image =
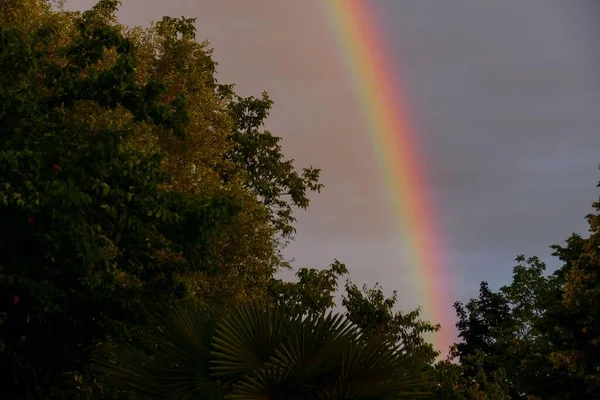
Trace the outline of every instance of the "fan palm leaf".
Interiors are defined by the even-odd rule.
[[[215,328],[217,316],[214,312],[207,310],[199,310],[193,307],[186,306],[155,313],[153,320],[163,322],[153,330],[154,349],[144,351],[131,344],[125,343],[101,349],[94,356],[94,371],[103,377],[102,381],[109,386],[134,393],[134,398],[171,399],[189,399],[193,398],[212,399],[219,399],[223,398],[221,383],[210,375],[210,354],[212,334]]]
[[[276,348],[301,326],[302,316],[291,307],[272,307],[262,302],[256,302],[250,305],[242,306],[236,308],[222,318],[215,330],[213,338],[213,363],[212,370],[215,376],[231,379],[241,376],[263,366],[275,353]]]
[[[264,302],[254,302],[220,314],[190,307],[181,307],[155,315],[160,324],[155,327],[154,349],[144,352],[129,344],[123,344],[103,349],[96,355],[96,371],[104,374],[102,381],[135,394],[135,398],[166,399],[304,400],[319,399],[393,399],[414,398],[424,395],[426,386],[420,370],[411,370],[411,362],[399,351],[384,340],[362,336],[359,328],[337,313],[305,316],[293,306],[272,306]]]
[[[234,398],[239,399],[264,398],[307,399],[314,389],[325,380],[331,379],[331,374],[338,364],[340,351],[349,344],[350,333],[358,334],[358,330],[348,321],[337,315],[330,315],[318,317],[312,316],[302,320],[298,320],[297,313],[294,309],[288,309],[283,312],[289,313],[294,323],[293,327],[281,341],[271,348],[269,361],[265,363],[236,384]]]

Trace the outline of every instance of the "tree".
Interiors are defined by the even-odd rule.
[[[479,352],[485,355],[482,367],[484,373],[489,374],[502,368],[507,360],[505,356],[505,346],[511,342],[514,325],[508,300],[500,293],[496,293],[491,290],[486,282],[481,282],[478,299],[471,299],[465,306],[459,302],[455,303],[455,307],[458,317],[457,327],[459,331],[459,338],[463,340],[456,345],[456,352],[461,363],[467,363],[468,357],[476,357]],[[471,368],[472,373],[476,373],[479,368]]]
[[[161,129],[173,136],[185,136],[189,119],[184,95],[161,102],[162,83],[152,80],[141,86],[135,79],[136,59],[133,44],[109,23],[118,2],[102,1],[91,10],[80,15],[56,15],[39,3],[40,24],[29,31],[15,19],[0,15],[0,63],[3,72],[0,78],[0,223],[3,227],[0,237],[0,292],[2,296],[0,349],[2,353],[3,377],[9,382],[16,397],[46,396],[66,390],[68,371],[81,372],[94,344],[110,335],[124,335],[122,324],[140,321],[139,300],[170,301],[183,296],[185,289],[179,280],[179,275],[208,268],[205,249],[239,207],[226,195],[209,197],[189,195],[162,187],[165,182],[160,153],[142,152],[121,145],[142,125]],[[15,3],[12,12],[32,12]]]
[[[420,309],[405,314],[399,311],[394,311],[397,301],[397,292],[387,299],[378,283],[372,288],[364,286],[362,291],[348,279],[345,285],[341,304],[344,308],[344,315],[353,323],[358,326],[363,334],[369,337],[381,337],[392,345],[399,346],[400,351],[414,360],[417,369],[432,365],[438,354],[430,343],[426,342],[423,335],[438,331],[440,327],[420,319]],[[306,314],[317,314],[322,313],[336,306],[334,299],[339,284],[338,279],[349,274],[345,265],[336,260],[327,269],[321,270],[305,268],[299,269],[296,274],[297,282],[285,282],[280,279],[272,279],[269,288],[269,298],[277,304],[293,305]]]
[[[415,369],[424,371],[432,365],[439,353],[433,348],[432,344],[426,342],[423,335],[436,332],[440,329],[440,325],[433,325],[429,322],[420,319],[420,308],[405,314],[400,311],[393,311],[397,301],[397,292],[394,291],[391,297],[386,297],[378,283],[372,288],[368,288],[365,284],[362,291],[350,281],[346,281],[344,298],[342,303],[346,310],[346,316],[361,329],[363,333],[371,337],[382,337],[391,344],[400,346],[402,353],[412,360]]]
[[[141,351],[134,346],[125,344],[100,351],[96,359],[99,376],[104,376],[102,381],[135,398],[177,399],[194,397],[210,399],[250,399],[259,398],[282,399],[396,399],[426,396],[427,383],[406,365],[406,359],[396,348],[383,341],[361,335],[359,329],[348,320],[337,314],[313,314],[306,316],[296,305],[270,305],[260,302],[241,306],[224,314],[210,311],[181,308],[158,314],[156,331],[158,347],[151,353]]]
[[[430,343],[425,340],[424,335],[439,330],[439,326],[420,319],[420,309],[405,314],[394,310],[397,302],[396,292],[390,297],[385,296],[381,287],[376,284],[372,289],[364,286],[362,291],[348,279],[342,297],[343,315],[355,325],[364,337],[380,341],[395,348],[404,357],[405,367],[426,379],[431,380],[435,378],[434,362],[438,354]],[[297,273],[298,281],[292,282],[272,279],[269,291],[270,298],[277,304],[295,307],[305,315],[317,315],[335,307],[334,296],[338,288],[338,279],[348,273],[345,265],[336,260],[328,269],[321,270],[302,268]]]
[[[550,310],[554,307],[556,290],[560,285],[561,279],[556,273],[549,275],[545,275],[546,265],[536,257],[526,259],[523,255],[516,258],[518,263],[513,272],[513,280],[511,284],[500,288],[500,292],[507,300],[510,306],[513,323],[512,332],[505,332],[504,336],[511,339],[503,345],[505,353],[503,367],[506,371],[510,381],[515,387],[514,391],[527,398],[553,398],[563,384],[564,374],[553,366],[549,357],[552,345],[551,330],[548,330],[547,321]]]
[[[257,179],[260,174],[270,174],[270,170],[264,168],[249,176],[244,165],[230,160],[228,154],[233,151],[235,144],[231,139],[236,122],[221,94],[215,76],[216,64],[211,56],[212,52],[207,43],[198,43],[195,39],[194,19],[166,17],[146,29],[125,29],[125,35],[135,43],[140,62],[135,74],[142,83],[154,79],[159,79],[168,83],[167,89],[162,96],[166,100],[182,93],[186,95],[190,121],[186,137],[175,137],[160,129],[141,129],[128,145],[150,152],[159,150],[163,156],[163,167],[166,177],[165,187],[185,193],[210,197],[227,194],[235,198],[240,207],[240,212],[233,217],[232,223],[221,230],[218,240],[212,242],[207,252],[212,268],[185,277],[186,285],[199,301],[213,304],[218,301],[222,306],[262,296],[268,280],[276,270],[285,265],[277,240],[277,230],[270,221],[268,210],[248,187],[248,180]]]
[[[184,137],[175,137],[162,129],[142,129],[130,140],[130,145],[138,149],[161,152],[166,179],[165,186],[186,193],[194,193],[209,197],[226,193],[234,197],[241,206],[240,212],[234,216],[231,224],[224,228],[208,252],[215,268],[186,277],[186,283],[201,301],[225,305],[262,296],[269,280],[277,270],[289,266],[281,251],[293,236],[294,208],[306,209],[309,204],[309,192],[321,190],[318,169],[306,168],[300,173],[295,170],[293,160],[287,160],[283,155],[280,138],[262,129],[273,103],[264,92],[262,98],[243,98],[234,93],[234,85],[219,84],[215,78],[216,65],[207,42],[196,43],[195,18],[165,18],[147,29],[135,28],[123,28],[124,34],[134,42],[140,61],[135,74],[141,84],[155,78],[168,83],[161,99],[165,101],[185,93],[191,122]]]
[[[274,278],[270,281],[268,291],[269,299],[277,304],[283,304],[297,307],[304,313],[319,314],[325,312],[335,306],[334,295],[338,288],[338,278],[348,274],[347,267],[336,259],[327,269],[321,270],[305,268],[301,268],[296,272],[297,282],[284,282],[283,280]]]
[[[511,284],[500,288],[497,292],[492,291],[484,281],[481,285],[479,298],[470,300],[465,306],[460,303],[455,305],[459,319],[457,325],[462,342],[456,345],[456,354],[462,365],[467,365],[478,360],[478,353],[484,354],[481,366],[483,373],[490,375],[500,373],[505,375],[508,392],[513,399],[534,397],[549,398],[556,392],[562,378],[560,372],[554,369],[549,358],[551,344],[545,324],[548,310],[552,305],[554,290],[560,285],[556,274],[549,276],[544,275],[546,265],[536,257],[526,258],[522,256],[517,256]],[[478,373],[479,365],[469,367],[472,375]]]
[[[0,310],[1,335],[0,344],[5,371],[19,371],[2,375],[12,381],[16,396],[57,394],[73,382],[65,371],[80,373],[95,342],[130,334],[135,325],[144,321],[144,303],[170,302],[190,294],[200,301],[227,304],[262,295],[273,272],[286,265],[277,236],[278,229],[265,202],[256,197],[262,177],[277,171],[278,181],[272,185],[294,191],[290,205],[308,206],[307,191],[318,188],[318,171],[311,170],[310,177],[299,178],[290,162],[284,160],[279,145],[269,147],[270,167],[248,171],[244,160],[231,160],[234,149],[245,149],[232,139],[239,123],[214,78],[215,65],[205,44],[194,42],[193,20],[166,18],[147,30],[122,27],[114,18],[118,1],[103,0],[85,14],[60,11],[61,1],[7,0],[0,4],[0,64],[2,68],[0,99],[1,142],[0,221],[4,229],[0,237],[0,291],[4,300]],[[284,192],[272,192],[269,201],[277,202]]]
[[[461,366],[452,367],[456,372],[463,368],[462,374],[475,381],[480,374],[479,365],[463,369],[478,360],[478,354],[482,355],[481,371],[489,378],[503,373],[510,398],[545,399],[561,399],[600,398],[600,375],[597,367],[600,363],[598,309],[598,244],[599,219],[598,213],[587,216],[591,234],[588,239],[574,233],[567,241],[566,246],[552,246],[555,255],[563,262],[563,266],[550,275],[545,275],[545,265],[536,257],[527,259],[523,256],[518,257],[511,284],[503,287],[497,292],[491,291],[485,282],[481,285],[479,298],[470,300],[466,305],[456,304],[459,320],[457,325],[463,342],[456,345],[456,352]],[[600,210],[600,203],[596,202],[593,207]]]
[[[501,369],[488,373],[483,369],[485,354],[480,350],[476,350],[474,354],[463,357],[460,363],[453,362],[458,358],[458,353],[455,345],[451,350],[448,359],[438,362],[435,367],[435,381],[433,398],[437,400],[510,400],[511,396],[506,392],[505,372]]]
[[[226,154],[228,159],[243,166],[248,178],[246,185],[261,201],[268,208],[271,221],[284,240],[289,239],[295,231],[292,207],[307,208],[310,202],[307,195],[309,191],[319,191],[324,186],[318,182],[320,170],[312,167],[306,168],[299,175],[294,169],[293,160],[285,160],[279,143],[282,139],[272,135],[270,131],[260,129],[263,125],[273,103],[265,92],[260,99],[253,97],[243,98],[233,93],[233,85],[219,85],[219,94],[227,104],[229,111],[235,122],[234,131],[230,138],[234,144],[234,148]],[[225,174],[224,179],[230,179],[229,175]]]
[[[590,236],[585,239],[575,234],[568,239],[565,247],[554,245],[555,254],[564,262],[564,266],[557,272],[557,276],[563,278],[560,285],[555,288],[554,304],[547,314],[546,326],[551,333],[552,346],[550,358],[555,368],[565,371],[564,387],[560,394],[564,399],[588,398],[593,399],[600,398],[600,237],[600,201],[592,204],[596,212],[586,216],[589,226]]]

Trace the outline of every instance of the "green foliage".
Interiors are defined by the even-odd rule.
[[[551,339],[553,344],[550,355],[554,368],[565,371],[563,398],[600,398],[600,316],[600,201],[592,204],[596,212],[587,216],[590,234],[586,240],[577,235],[570,236],[566,247],[554,246],[556,253],[565,263],[557,275],[562,278],[561,283],[554,291],[554,304],[549,308],[546,326],[552,329]],[[571,390],[566,390],[567,384]]]
[[[182,297],[185,289],[177,279],[182,274],[207,268],[205,253],[208,245],[238,209],[228,197],[184,196],[178,192],[160,189],[164,179],[159,152],[150,154],[123,148],[122,143],[135,132],[136,124],[161,126],[175,135],[185,135],[188,117],[183,96],[165,104],[157,99],[165,88],[157,80],[141,86],[135,80],[136,56],[134,46],[104,18],[114,12],[117,1],[102,1],[92,10],[70,18],[72,40],[52,49],[60,39],[60,27],[51,18],[32,32],[9,19],[2,19],[0,26],[0,63],[3,72],[0,76],[0,222],[3,228],[0,234],[0,292],[1,298],[0,349],[5,376],[12,386],[4,388],[19,397],[55,395],[69,389],[71,372],[81,371],[94,343],[111,335],[127,335],[126,326],[143,320],[139,300],[168,301]],[[94,124],[94,117],[76,118],[78,107],[95,106],[97,118],[126,112],[130,117],[121,123]],[[186,254],[185,263],[171,263],[155,256],[160,250]],[[113,56],[111,65],[100,66],[109,53]]]
[[[547,331],[544,327],[546,313],[552,297],[552,292],[557,284],[556,276],[544,276],[545,266],[536,256],[528,259],[519,255],[514,271],[512,284],[503,287],[497,292],[493,292],[485,282],[481,284],[479,298],[470,300],[465,306],[457,302],[456,308],[459,319],[457,325],[462,343],[456,344],[456,354],[462,365],[470,365],[480,352],[485,355],[481,367],[485,374],[506,374],[507,391],[513,399],[535,396],[548,399],[556,390],[561,381],[560,372],[554,369],[548,357],[550,349]],[[466,372],[467,376],[474,379],[472,375],[477,369],[470,368],[471,372]]]
[[[85,13],[62,12],[60,1],[32,0],[0,2],[0,200],[0,299],[0,355],[3,375],[11,384],[3,389],[17,398],[75,397],[74,389],[89,389],[86,374],[89,356],[96,345],[115,339],[140,337],[149,303],[158,307],[186,297],[223,307],[262,295],[272,274],[284,264],[279,236],[290,237],[293,206],[308,207],[308,191],[319,190],[318,171],[311,168],[299,175],[283,156],[278,138],[259,130],[272,102],[240,98],[230,88],[226,95],[214,77],[216,64],[206,43],[196,43],[193,19],[168,17],[146,29],[121,27],[114,16],[120,1],[104,0]],[[248,121],[246,113],[264,107],[260,120]]]
[[[306,209],[309,204],[308,191],[319,191],[324,186],[318,182],[320,170],[312,167],[303,169],[301,175],[294,170],[293,160],[285,160],[279,143],[281,138],[272,135],[269,131],[261,129],[273,103],[265,92],[261,98],[249,97],[244,99],[232,92],[233,85],[221,85],[219,89],[221,96],[227,102],[229,110],[235,122],[234,132],[231,136],[231,140],[235,143],[233,149],[227,154],[227,158],[243,166],[249,177],[247,185],[261,200],[268,208],[272,222],[286,240],[296,231],[292,224],[296,220],[293,216],[293,206]],[[228,175],[224,174],[224,179],[228,179]]]
[[[241,306],[225,313],[181,308],[159,314],[158,321],[164,321],[156,330],[158,347],[151,352],[145,352],[132,345],[123,344],[100,351],[96,358],[98,375],[103,377],[102,382],[130,395],[132,398],[163,399],[199,398],[214,399],[255,399],[259,398],[280,399],[395,399],[423,397],[427,395],[427,382],[407,366],[406,358],[394,347],[383,341],[362,336],[359,329],[348,320],[337,314],[313,314],[307,317],[293,305],[269,306],[264,302]]]
[[[361,291],[352,282],[347,281],[345,288],[346,289],[342,304],[346,309],[346,316],[360,328],[363,333],[369,336],[383,338],[394,345],[398,345],[401,351],[412,360],[415,370],[422,370],[431,365],[439,354],[430,343],[425,342],[424,334],[436,332],[440,329],[440,325],[434,325],[420,319],[420,309],[405,314],[399,311],[393,311],[397,301],[397,292],[394,291],[391,297],[385,297],[381,287],[377,283],[373,288],[369,288],[365,285]]]
[[[322,313],[335,306],[334,297],[336,291],[338,287],[338,278],[348,274],[346,266],[336,260],[329,266],[329,269],[321,270],[302,268],[298,270],[296,274],[298,282],[285,282],[280,279],[272,279],[269,283],[269,297],[277,303],[282,304],[292,305],[299,308],[303,313]]]
[[[345,315],[350,321],[360,328],[362,334],[368,337],[377,337],[394,346],[399,346],[399,350],[405,355],[413,360],[416,369],[422,369],[432,364],[438,354],[428,342],[423,338],[424,334],[435,332],[439,330],[439,325],[434,325],[420,319],[420,309],[405,314],[394,310],[397,302],[397,292],[393,293],[392,297],[386,298],[380,286],[372,288],[363,287],[362,291],[348,279],[345,285],[342,301]],[[348,274],[346,266],[336,260],[326,269],[322,270],[303,268],[299,269],[296,274],[297,282],[285,282],[280,279],[272,279],[269,286],[269,297],[277,303],[295,307],[305,314],[317,314],[322,313],[336,306],[334,299],[338,286],[339,278]]]
[[[406,314],[393,310],[397,302],[396,292],[389,298],[385,297],[381,288],[377,285],[373,288],[364,287],[362,291],[350,281],[346,281],[342,302],[344,315],[358,330],[363,337],[382,342],[394,348],[403,358],[405,367],[423,379],[431,379],[433,363],[438,354],[431,344],[427,343],[422,335],[439,330],[439,325],[435,326],[419,318],[420,310],[418,309]],[[338,286],[338,279],[348,273],[345,266],[336,260],[328,269],[320,270],[303,268],[297,272],[298,282],[284,282],[280,280],[272,280],[269,293],[276,303],[294,307],[304,315],[315,316],[335,306],[334,296]]]
[[[552,246],[555,255],[565,264],[550,276],[544,275],[545,265],[537,258],[518,256],[512,283],[496,292],[491,291],[485,282],[481,284],[479,298],[470,300],[466,305],[457,303],[456,308],[459,319],[457,324],[462,342],[456,345],[456,354],[461,366],[440,365],[442,371],[450,369],[474,382],[483,382],[483,378],[501,383],[511,399],[600,399],[600,318],[598,313],[600,302],[599,246],[600,242],[600,202],[595,202],[596,213],[587,216],[591,234],[587,239],[575,234],[568,239],[566,246]],[[473,367],[473,360],[478,360],[479,354],[483,357],[480,364]],[[497,380],[503,375],[505,384]]]
[[[510,400],[511,396],[508,395],[504,386],[505,375],[502,369],[487,373],[483,367],[485,355],[480,349],[476,350],[474,354],[463,357],[460,364],[454,362],[458,355],[456,347],[454,347],[448,359],[438,363],[435,368],[436,383],[433,398],[440,400]]]

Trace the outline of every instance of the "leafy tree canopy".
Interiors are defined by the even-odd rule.
[[[193,19],[167,17],[146,29],[120,26],[115,16],[119,1],[101,0],[89,12],[62,12],[60,1],[28,0],[7,0],[0,2],[0,179],[0,250],[0,354],[6,378],[17,398],[71,393],[77,377],[85,373],[89,355],[96,344],[112,338],[130,337],[145,320],[145,304],[167,304],[190,296],[202,302],[223,306],[262,296],[274,272],[287,264],[281,254],[283,238],[292,235],[292,207],[307,208],[309,191],[319,189],[318,171],[310,168],[300,175],[282,155],[279,139],[260,129],[268,110],[250,122],[240,103],[252,110],[259,103],[236,96],[231,87],[226,91],[214,78],[216,64],[206,43],[196,43]]]
[[[600,398],[600,352],[599,347],[600,329],[598,313],[600,261],[598,256],[600,203],[594,202],[595,212],[587,216],[590,232],[588,239],[574,233],[566,242],[565,246],[553,245],[554,253],[564,264],[550,275],[545,274],[545,265],[537,258],[518,257],[511,284],[493,292],[485,282],[481,284],[479,297],[464,304],[457,303],[459,336],[462,340],[456,347],[456,356],[463,367],[472,365],[472,360],[480,353],[484,356],[481,362],[481,370],[487,378],[504,376],[505,387],[511,399],[591,399]],[[474,380],[479,371],[471,368],[460,373]]]

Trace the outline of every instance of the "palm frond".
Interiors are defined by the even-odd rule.
[[[369,342],[350,347],[343,355],[342,364],[336,384],[337,395],[347,399],[370,399],[393,398],[398,399],[421,398],[429,395],[427,382],[421,370],[414,370],[409,359],[402,356],[399,351],[378,338],[373,338]]]
[[[136,399],[233,399],[238,400],[275,399],[297,400],[326,399],[368,400],[417,398],[427,395],[427,382],[422,371],[416,369],[412,360],[383,338],[363,336],[358,327],[343,316],[333,313],[305,316],[295,307],[282,305],[272,306],[263,302],[254,302],[221,314],[189,307],[181,307],[155,314],[158,323],[155,328],[154,347],[150,352],[138,350],[133,345],[123,344],[104,349],[96,355],[96,371],[104,373],[103,382],[135,394]]]
[[[159,399],[166,398],[160,394],[162,389],[158,384],[156,375],[153,374],[152,361],[147,353],[129,344],[121,344],[100,349],[93,355],[93,362],[92,373],[98,376],[100,382],[104,387],[118,391],[125,397],[136,398]]]
[[[232,379],[260,368],[271,359],[277,349],[296,330],[301,326],[301,315],[292,307],[277,306],[271,307],[262,302],[256,302],[252,304],[238,307],[222,318],[216,328],[213,339],[213,350],[211,354],[213,358],[213,373],[217,376]]]
[[[223,397],[221,383],[211,377],[209,359],[212,333],[216,324],[216,316],[213,312],[192,308],[188,306],[155,314],[155,320],[164,322],[154,328],[154,350],[148,353],[134,348],[128,344],[116,345],[109,353],[107,348],[100,351],[94,356],[96,373],[104,374],[102,381],[114,387],[132,390],[137,394],[143,394],[156,399],[189,399],[198,397],[205,399],[219,399]]]
[[[288,379],[294,379],[297,384],[311,382],[315,383],[325,376],[330,376],[332,370],[339,366],[343,349],[347,348],[356,338],[359,334],[358,328],[343,316],[330,313],[325,316],[316,316],[306,319],[300,328],[294,332],[288,340],[277,351],[272,361],[287,366],[292,372]]]

